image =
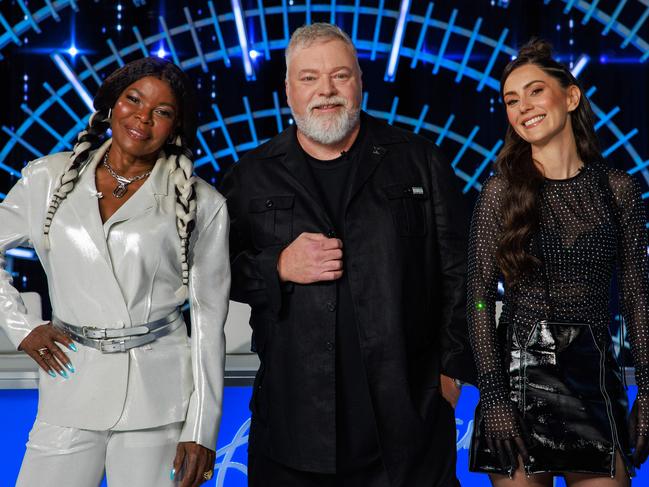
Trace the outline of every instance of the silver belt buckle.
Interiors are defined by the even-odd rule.
[[[82,329],[82,335],[84,338],[95,339],[107,339],[107,332],[106,328],[100,328],[89,326],[83,326]],[[88,336],[89,331],[94,334],[99,332],[100,336]]]
[[[106,353],[125,352],[126,350],[125,345],[126,339],[104,339],[99,341],[99,351],[102,353]],[[109,346],[119,345],[119,350],[104,350],[104,345]]]

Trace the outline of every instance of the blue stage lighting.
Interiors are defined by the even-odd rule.
[[[571,71],[574,77],[578,78],[580,74],[589,62],[590,61],[590,57],[588,55],[584,54],[579,57],[579,58],[575,64]]]
[[[396,27],[387,69],[384,79],[387,81],[394,81],[399,58],[399,55],[401,48],[405,31],[405,26],[410,4],[410,0],[402,0]]]
[[[157,50],[156,55],[160,58],[164,58],[167,54],[164,48],[162,46]]]
[[[255,60],[262,55],[262,53],[253,49],[254,50],[250,50],[249,53],[250,58],[254,61]]]
[[[240,0],[231,0],[232,7],[237,31],[245,73],[248,80],[255,80],[255,74],[249,53],[248,42],[243,15],[243,9]]]
[[[79,52],[76,46],[72,45],[71,47],[67,49],[67,53],[72,57],[74,58]]]

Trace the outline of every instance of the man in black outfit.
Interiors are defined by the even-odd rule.
[[[473,380],[473,368],[464,319],[467,215],[451,169],[428,140],[379,121],[361,111],[361,72],[354,47],[346,34],[331,24],[315,24],[297,29],[287,48],[286,94],[296,124],[244,156],[225,178],[221,189],[227,198],[231,219],[232,298],[252,305],[253,343],[261,361],[253,390],[248,472],[250,487],[320,486],[378,487],[459,486],[455,474],[455,426],[453,408],[460,393],[454,379]]]

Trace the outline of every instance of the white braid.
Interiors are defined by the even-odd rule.
[[[176,291],[176,295],[182,299],[187,299],[188,295],[189,269],[188,251],[190,234],[189,225],[196,217],[196,198],[192,197],[194,194],[194,184],[196,179],[193,175],[193,162],[182,152],[177,158],[177,166],[173,171],[171,176],[177,190],[176,205],[175,204],[177,229],[181,242],[181,258],[182,286]],[[175,145],[182,148],[182,141],[180,135],[174,141]]]
[[[49,236],[50,228],[52,220],[60,204],[73,189],[79,174],[82,161],[77,161],[81,154],[87,155],[89,150],[92,149],[92,144],[87,141],[79,142],[83,137],[88,134],[89,128],[93,126],[100,112],[96,111],[90,116],[87,128],[79,133],[77,137],[77,142],[73,148],[70,158],[70,162],[60,177],[58,186],[52,196],[51,201],[46,214],[43,234],[45,250],[49,250],[51,247]]]

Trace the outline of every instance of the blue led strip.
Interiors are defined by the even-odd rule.
[[[470,189],[476,185],[477,181],[482,174],[486,167],[491,163],[496,161],[497,154],[503,144],[503,141],[499,139],[490,151],[485,157],[474,173],[466,184],[463,189],[463,193],[466,194]]]
[[[617,106],[611,110],[607,113],[600,116],[599,115],[599,120],[594,124],[595,131],[597,131],[603,126],[609,123],[616,114],[620,112],[620,108]]]
[[[455,118],[455,114],[450,114],[443,128],[439,133],[438,137],[435,143],[438,146],[440,146],[447,135],[449,133],[450,127]]]
[[[217,162],[210,148],[205,139],[201,130],[199,129],[197,132],[197,138],[206,155],[206,158],[203,158],[202,161],[210,162],[215,171],[218,172],[220,171],[220,167]],[[197,161],[194,165],[196,169],[204,164]]]
[[[634,128],[628,133],[619,139],[607,149],[603,151],[602,155],[606,158],[614,151],[619,147],[624,144],[639,132],[637,128]]]
[[[586,14],[582,20],[582,25],[586,25],[589,21],[593,14],[596,10],[596,8],[600,0],[591,0],[591,3],[586,12]]]
[[[33,154],[36,158],[43,157],[44,154],[32,145],[27,142],[24,138],[14,132],[6,126],[2,126],[2,130],[11,137]],[[11,174],[15,176],[19,177],[20,173],[12,168],[9,167],[2,163],[0,163],[0,167]]]
[[[66,77],[74,89],[82,100],[90,110],[93,110],[93,106],[92,99],[85,88],[81,81],[76,75],[59,54],[52,54],[51,57],[64,76]]]
[[[462,146],[455,156],[450,165],[455,169],[464,154],[469,147],[472,143],[475,136],[479,130],[479,126],[475,125],[468,137],[464,142]]]
[[[602,35],[607,35],[608,33],[615,23],[619,15],[626,4],[628,0],[619,0],[618,4],[612,15],[610,17],[608,22],[605,26],[604,30],[602,31]]]
[[[285,42],[288,44],[290,37],[289,27],[288,12],[287,0],[282,0],[282,22]]]
[[[433,4],[434,3],[430,2],[427,7],[426,13],[420,29],[420,31],[417,43],[414,54],[412,56],[410,67],[415,68],[417,64],[422,47],[424,42],[427,29],[429,25],[433,9]]]
[[[394,122],[395,118],[397,114],[397,110],[399,101],[399,97],[395,96],[392,103],[391,110],[388,117],[387,121],[391,126]]]
[[[631,175],[643,170],[649,168],[649,160],[648,160],[632,168],[627,171]]]
[[[365,92],[364,91],[363,96],[361,107],[363,111],[367,111],[369,94],[367,93],[369,92]]]
[[[457,9],[453,9],[451,16],[448,22],[440,48],[437,55],[433,70],[433,74],[437,74],[439,71],[440,64],[442,60],[451,35],[453,31],[453,28],[458,11]]]
[[[420,115],[415,126],[414,127],[413,132],[417,135],[420,131],[424,122],[426,116],[429,110],[429,106],[428,104],[424,104],[420,113]]]
[[[36,22],[33,17],[32,14],[25,4],[24,0],[16,0],[19,6],[23,12],[25,16],[25,17],[29,22],[31,24],[32,28],[36,33],[40,34],[41,30]]]
[[[280,105],[279,103],[279,99],[277,91],[273,91],[273,95],[274,113],[277,125],[277,129],[278,133],[283,132],[283,125]]]
[[[48,82],[43,83],[43,87],[49,92],[51,97],[61,106],[76,123],[81,123],[81,120],[75,112],[71,108],[54,90],[49,84]]]
[[[310,0],[306,0],[305,10],[306,12],[306,25],[310,25],[312,23],[311,16],[311,4]]]
[[[132,30],[136,38],[141,51],[144,57],[148,57],[149,53],[148,49],[145,44],[140,32],[137,26],[132,26]]]
[[[167,42],[167,45],[173,58],[175,64],[181,67],[181,63],[177,55],[175,47],[171,38],[171,36],[164,17],[159,16],[159,21],[163,30],[164,36]]]
[[[199,39],[196,31],[196,27],[191,16],[190,11],[188,7],[184,7],[183,10],[187,23],[189,27],[192,40],[201,64],[201,67],[204,73],[208,72],[207,62],[203,53]]]
[[[249,52],[249,43],[245,23],[245,13],[242,8],[240,0],[231,0],[232,9],[233,9],[234,18],[242,61],[247,80],[255,80],[255,74]]]
[[[19,38],[13,30],[11,26],[2,14],[0,11],[0,22],[7,32],[0,37],[0,47],[3,47],[1,42],[3,37],[9,36],[14,43],[19,46],[23,44],[22,43]]]
[[[258,0],[257,3],[258,7],[258,11],[260,23],[262,34],[262,38],[264,46],[264,53],[266,60],[270,60],[270,50],[268,38],[266,20],[266,16],[264,12],[263,0]]]
[[[330,18],[329,22],[332,24],[336,24],[336,0],[330,0]],[[383,2],[383,0],[380,1]]]
[[[355,0],[352,27],[352,41],[355,45],[357,42],[358,27],[360,8],[360,0]]]
[[[52,6],[51,0],[45,0],[45,2],[49,9],[52,17],[56,22],[60,22],[61,19],[53,5]]]
[[[633,38],[634,38],[644,22],[646,21],[649,16],[649,5],[644,12],[629,33],[625,38],[621,45],[621,48],[626,48]]]
[[[248,123],[252,138],[252,142],[256,145],[259,143],[253,115],[250,109],[249,101],[247,96],[245,96],[242,98],[246,115],[248,119]]]
[[[125,64],[116,47],[113,41],[110,38],[106,41],[119,67],[123,67]]]
[[[483,74],[477,89],[478,92],[480,92],[484,86],[492,70],[498,55],[503,46],[506,37],[508,33],[508,29],[506,27],[502,32],[499,39],[497,44],[493,51],[487,66]]]
[[[370,58],[373,62],[376,58],[376,57],[382,21],[384,8],[384,0],[380,0],[376,16],[375,25],[372,42],[372,46]]]
[[[564,14],[568,14],[573,7],[576,2],[576,0],[568,0],[565,7],[563,11]]]
[[[54,3],[48,0],[45,0],[45,5],[39,9],[34,11],[29,10],[23,0],[19,0],[19,5],[25,14],[24,18],[12,27],[3,15],[0,12],[0,24],[4,27],[5,31],[0,37],[0,51],[11,42],[21,46],[20,36],[26,33],[31,29],[40,34],[39,22],[42,22],[50,17],[54,18],[57,22],[60,21],[60,17],[57,13],[69,7],[76,11],[79,9],[73,0],[60,0]],[[0,59],[3,59],[2,53]]]
[[[63,141],[64,145],[67,149],[72,149],[72,145],[64,139],[62,135],[57,132],[53,127],[41,118],[40,113],[36,113],[31,110],[25,103],[20,105],[21,110],[29,116],[44,129],[55,139],[58,141]]]
[[[587,24],[592,18],[604,26],[602,35],[607,35],[611,30],[623,39],[621,47],[626,48],[630,43],[641,52],[640,62],[646,61],[649,57],[649,42],[638,34],[644,21],[641,19],[645,14],[643,13],[638,21],[631,28],[624,25],[618,20],[624,7],[628,4],[628,0],[620,0],[617,2],[611,2],[605,3],[603,8],[611,9],[614,5],[615,8],[611,14],[599,7],[601,2],[597,0],[584,1],[562,0],[566,3],[572,4],[574,9],[582,11],[585,15],[581,22],[582,25]],[[649,7],[649,5],[646,0],[636,0],[645,7]],[[544,3],[549,3],[549,0]]]
[[[219,19],[212,1],[208,1],[208,6],[213,24],[219,45],[222,58],[226,67],[230,67],[231,63],[229,58],[220,26]]]
[[[400,8],[399,15],[396,25],[393,38],[389,59],[384,79],[386,81],[394,81],[396,76],[396,72],[398,65],[400,53],[405,33],[406,26],[408,19],[408,13],[410,5],[410,0],[402,0]]]
[[[227,144],[230,152],[235,162],[238,161],[239,157],[235,147],[230,136],[227,126],[221,114],[220,110],[216,104],[212,104],[212,108],[214,112],[217,119],[218,124],[221,129]]]
[[[482,22],[482,18],[480,16],[477,20],[468,43],[463,57],[462,62],[455,78],[455,82],[458,83],[461,81],[464,72],[467,66],[468,61],[470,58],[471,53]]]
[[[97,85],[98,86],[102,85],[102,81],[99,75],[92,65],[88,60],[85,55],[81,55],[81,59],[84,65]]]

